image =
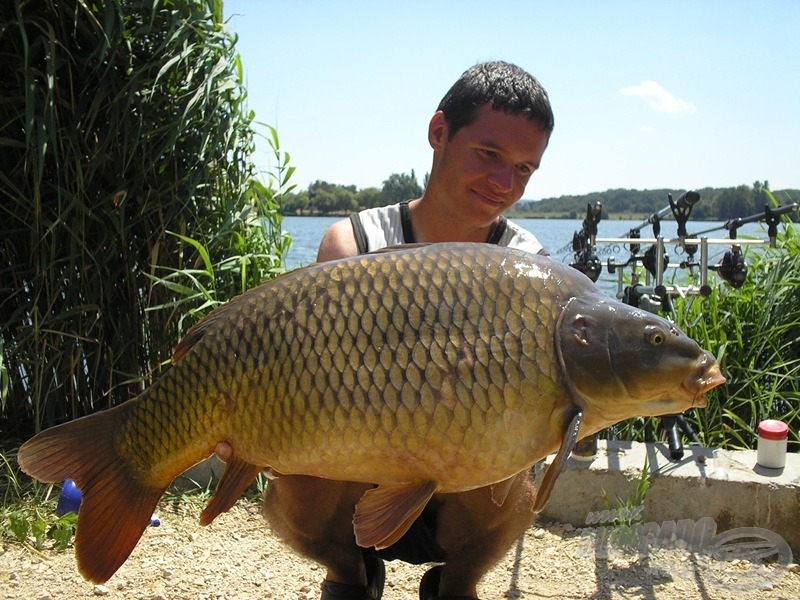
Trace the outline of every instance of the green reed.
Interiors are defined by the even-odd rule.
[[[77,0],[0,3],[0,82],[0,266],[0,439],[23,439],[39,429],[117,404],[140,393],[158,374],[179,337],[189,305],[178,303],[183,294],[156,281],[166,273],[215,266],[215,298],[280,271],[289,239],[282,233],[272,181],[263,182],[252,160],[257,125],[247,103],[242,64],[236,50],[236,37],[223,21],[220,0],[146,0],[87,3]],[[286,154],[280,176],[291,174]],[[206,249],[207,260],[198,257],[197,244]],[[170,310],[147,310],[155,306],[169,306]]]

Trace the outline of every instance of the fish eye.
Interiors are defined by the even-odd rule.
[[[648,332],[647,339],[650,344],[656,346],[660,346],[665,342],[666,338],[665,334],[659,329],[655,329]]]

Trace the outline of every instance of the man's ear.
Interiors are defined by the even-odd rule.
[[[429,124],[429,130],[428,135],[429,143],[434,150],[439,150],[447,139],[447,124],[442,111],[437,111],[433,115]]]

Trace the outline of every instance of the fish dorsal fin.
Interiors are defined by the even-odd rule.
[[[204,336],[208,330],[215,326],[218,321],[237,308],[239,304],[239,299],[247,295],[247,292],[241,296],[238,296],[219,306],[210,313],[202,320],[189,329],[185,335],[180,340],[173,350],[172,358],[172,362],[175,363],[182,359]]]
[[[176,363],[183,358],[200,339],[204,336],[206,331],[212,323],[208,317],[190,329],[180,340],[173,350],[172,358],[172,362]]]
[[[253,294],[265,286],[268,286],[288,275],[322,265],[322,262],[315,265],[310,265],[279,276],[261,285],[246,291],[240,295],[217,307],[202,320],[189,329],[173,349],[172,360],[173,364],[180,361],[204,336],[219,321],[234,311]],[[432,245],[431,243],[412,243],[410,244],[399,244],[379,249],[369,253],[370,255],[388,253],[420,248]],[[345,257],[336,262],[342,262],[354,259],[356,257]]]
[[[432,245],[432,242],[414,242],[416,243],[402,244],[396,244],[391,246],[385,247],[369,252],[370,255],[375,254],[381,254],[426,247]]]
[[[574,407],[570,418],[567,420],[561,445],[553,461],[547,469],[537,491],[534,507],[534,512],[539,513],[543,509],[551,493],[555,483],[558,477],[565,467],[567,460],[575,445],[583,414],[579,408]]]
[[[389,547],[402,537],[421,513],[435,491],[436,483],[432,481],[396,485],[382,485],[366,491],[357,504],[353,520],[357,544],[363,548],[374,547],[378,549]]]
[[[504,503],[516,479],[517,475],[515,475],[507,479],[491,485],[491,498],[495,505],[502,506]]]
[[[217,307],[198,323],[191,327],[178,343],[173,350],[172,359],[173,363],[178,362],[202,339],[209,330],[216,326],[219,321],[230,317],[232,313],[239,311],[242,306],[246,306],[252,296],[262,294],[265,287],[273,285],[279,280],[287,276],[289,274],[282,274],[256,287],[250,289],[222,304]],[[311,267],[303,267],[307,269]]]
[[[263,468],[249,463],[234,456],[225,464],[225,468],[216,488],[214,495],[201,514],[200,519],[201,525],[208,525],[220,514],[229,510]]]

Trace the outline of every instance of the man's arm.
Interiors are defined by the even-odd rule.
[[[317,262],[323,262],[358,255],[358,249],[353,230],[352,225],[349,219],[344,219],[333,224],[325,233],[320,243],[317,258]]]

